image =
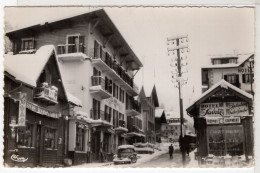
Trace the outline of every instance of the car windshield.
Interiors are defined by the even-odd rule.
[[[119,153],[131,153],[132,151],[132,149],[121,149],[120,148]]]

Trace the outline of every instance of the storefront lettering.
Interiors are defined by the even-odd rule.
[[[27,101],[26,105],[27,109],[31,110],[31,111],[47,116],[53,118],[59,118],[60,114],[57,112],[52,112],[48,110],[44,109],[46,108],[39,107],[39,106]]]
[[[225,102],[223,103],[204,103],[200,105],[200,115],[203,116],[208,116],[212,117],[217,116],[241,116],[246,115],[249,113],[248,104],[245,102]]]
[[[213,125],[214,124],[236,124],[241,122],[240,119],[240,117],[227,117],[223,118],[210,118],[206,119],[207,124]]]
[[[243,102],[228,102],[227,104],[226,102],[226,107],[227,107],[226,111],[226,115],[228,116],[235,115],[243,115],[248,113],[248,108],[247,103]]]
[[[253,70],[250,70],[250,68],[239,68],[238,71],[238,73],[253,73]]]
[[[11,156],[11,160],[15,161],[16,162],[25,162],[29,159],[24,157],[19,157],[19,155],[12,154],[14,155]]]
[[[224,124],[229,124],[240,123],[240,117],[232,117],[228,118],[224,118]]]

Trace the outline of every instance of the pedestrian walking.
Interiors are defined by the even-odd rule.
[[[174,158],[173,157],[173,153],[174,149],[172,145],[172,143],[169,147],[169,151],[170,159]]]

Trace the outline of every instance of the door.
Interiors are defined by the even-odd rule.
[[[100,156],[100,132],[98,131],[93,132],[92,130],[91,139],[91,145],[92,157],[92,161],[94,161],[94,162],[99,160]]]
[[[43,129],[42,125],[37,124],[39,125],[37,125],[36,136],[36,155],[37,155],[35,163],[37,164],[35,165],[42,165],[43,159],[43,143],[44,145],[43,138],[43,131],[42,127]]]

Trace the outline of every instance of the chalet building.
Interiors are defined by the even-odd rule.
[[[229,159],[236,160],[237,157],[241,162],[251,160],[253,155],[253,125],[252,123],[253,115],[254,75],[253,69],[254,67],[254,54],[240,54],[236,55],[216,56],[211,58],[211,65],[202,68],[202,90],[203,94],[189,106],[186,110],[189,115],[194,118],[194,125],[197,135],[198,159],[199,163],[210,163],[210,155],[217,156],[214,158],[225,158],[222,156],[231,156],[231,158],[225,157],[228,163]]]
[[[73,164],[77,164],[83,162],[89,162],[102,161],[117,150],[117,146],[126,142],[127,122],[128,117],[136,116],[140,111],[133,98],[138,95],[139,90],[133,81],[134,75],[143,65],[124,39],[104,10],[97,10],[77,16],[33,26],[10,32],[6,34],[13,43],[13,50],[15,54],[38,50],[42,45],[51,44],[55,46],[58,61],[66,90],[70,93],[71,99],[78,103],[77,106],[70,106],[69,110],[68,145],[68,157],[73,160]]]
[[[203,164],[208,163],[212,163],[212,157],[216,158],[225,165],[229,164],[233,164],[237,167],[237,163],[241,164],[252,159],[253,153],[253,113],[251,108],[253,103],[253,96],[247,92],[223,80],[221,80],[205,92],[186,109],[188,114],[194,119],[194,125],[197,136],[197,156],[199,163]]]
[[[155,111],[155,128],[156,138],[156,142],[161,142],[162,133],[161,128],[162,130],[162,125],[166,123],[167,123],[165,114],[164,109],[160,108],[156,108]]]
[[[252,85],[254,76],[253,68],[254,66],[254,54],[237,54],[239,55],[235,55],[215,56],[211,57],[211,64],[206,66],[202,68],[201,72],[202,76],[202,92],[204,92],[222,79],[223,79],[237,87],[247,92],[252,94],[254,90],[254,85]]]
[[[180,115],[175,113],[176,112],[170,111],[165,113],[166,115],[166,123],[164,124],[162,124],[161,129],[162,137],[163,141],[172,142],[178,142],[181,134],[180,121]],[[186,119],[184,119],[183,134],[187,133],[186,132],[187,126],[186,121],[187,123]]]
[[[155,123],[155,108],[159,107],[159,103],[155,85],[154,85],[151,91],[143,86],[142,86],[141,90],[139,94],[138,98],[141,104],[141,108],[142,122],[143,129],[145,136],[145,142],[151,143],[155,143],[156,142]]]
[[[52,166],[52,167],[63,164],[63,159],[68,155],[67,148],[67,143],[68,139],[66,134],[68,118],[68,110],[69,106],[68,101],[68,97],[65,91],[59,69],[54,46],[50,45],[46,45],[38,48],[38,51],[26,52],[14,55],[12,54],[6,54],[4,57],[4,116],[4,161],[6,165],[13,166],[31,167],[38,166]],[[69,104],[74,106],[78,104],[73,102]]]

